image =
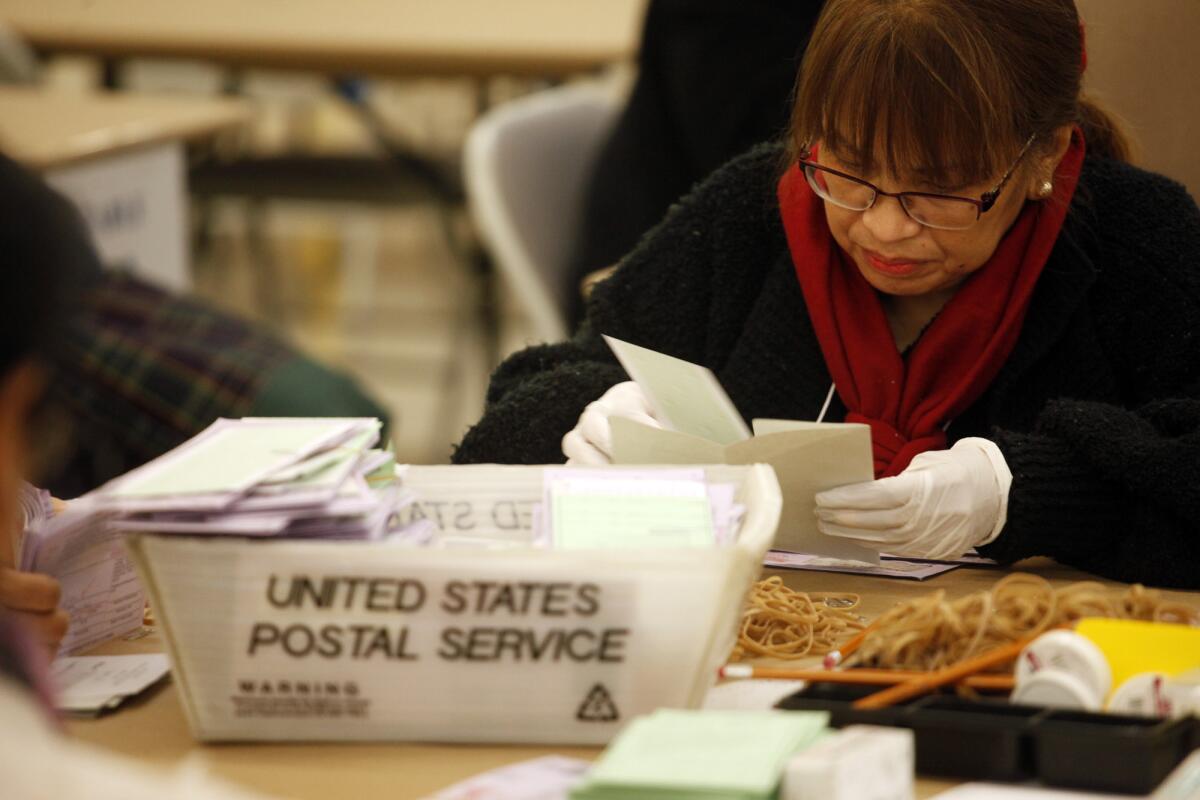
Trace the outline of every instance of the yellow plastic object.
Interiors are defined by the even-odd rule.
[[[1085,618],[1077,624],[1075,630],[1096,644],[1107,658],[1112,671],[1112,686],[1117,687],[1134,674],[1153,671],[1174,675],[1200,668],[1200,628],[1176,624],[1104,618]]]

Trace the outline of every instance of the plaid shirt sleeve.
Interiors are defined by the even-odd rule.
[[[381,409],[343,376],[318,365],[260,327],[218,311],[194,299],[175,296],[120,272],[106,272],[87,298],[82,312],[71,329],[58,366],[60,396],[73,428],[70,464],[49,486],[62,496],[75,496],[162,453],[194,435],[218,417],[238,417],[263,412],[257,401],[279,375],[294,374],[299,363],[313,382],[331,381],[342,390],[325,408],[306,407],[303,396],[296,396],[296,415],[384,415]],[[291,413],[291,408],[276,408],[274,414]]]

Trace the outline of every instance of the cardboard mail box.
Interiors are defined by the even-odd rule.
[[[199,740],[405,740],[563,744],[604,744],[626,720],[659,707],[697,707],[732,648],[744,598],[773,539],[783,503],[770,466],[705,466],[709,482],[733,482],[746,512],[736,543],[722,547],[663,550],[555,550],[531,546],[533,506],[542,498],[542,466],[412,466],[403,480],[421,499],[406,514],[433,519],[444,547],[416,547],[389,543],[205,538],[141,534],[129,537],[130,548],[163,628],[191,730]],[[475,540],[472,547],[452,546],[465,536]]]

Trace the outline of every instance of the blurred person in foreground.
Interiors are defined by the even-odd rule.
[[[96,269],[96,258],[72,206],[15,163],[0,155],[0,305],[0,481],[0,613],[6,611],[45,649],[53,653],[70,623],[58,604],[60,586],[51,576],[17,571],[14,567],[22,532],[55,510],[49,495],[25,483],[26,477],[35,477],[42,467],[35,455],[43,450],[41,443],[53,435],[54,418],[48,414],[51,365],[70,320],[68,312]]]
[[[52,356],[68,322],[71,296],[76,293],[96,260],[79,217],[66,201],[8,159],[0,156],[0,401],[0,519],[6,523],[0,530],[0,795],[6,800],[41,798],[111,798],[115,800],[148,800],[160,798],[251,799],[255,796],[210,780],[196,764],[160,773],[67,739],[56,724],[47,677],[48,658],[66,629],[67,619],[57,606],[58,585],[51,577],[18,572],[11,567],[17,536],[45,498],[23,485],[23,478],[36,469],[42,437],[50,435],[44,416]]]
[[[586,321],[572,342],[523,350],[493,374],[485,415],[456,448],[456,462],[608,463],[612,414],[653,421],[653,410],[599,338],[606,334],[711,367],[744,417],[860,422],[870,426],[877,480],[820,493],[816,499],[819,530],[881,550],[914,557],[951,558],[973,547],[1004,564],[1039,555],[1114,579],[1188,588],[1200,587],[1200,221],[1200,212],[1182,185],[1129,165],[1127,145],[1112,121],[1080,92],[1087,51],[1074,0],[827,0],[804,56],[788,135],[733,160],[683,199],[591,294]]]

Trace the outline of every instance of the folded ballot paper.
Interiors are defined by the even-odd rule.
[[[823,490],[874,479],[870,433],[867,425],[756,419],[750,431],[710,369],[610,337],[604,337],[622,365],[646,395],[664,429],[658,429],[622,417],[611,417],[614,464],[769,464],[774,468],[785,503],[774,545],[775,549],[878,565],[879,555],[874,550],[818,532],[815,514],[815,495]]]
[[[59,711],[75,716],[95,716],[141,693],[165,678],[169,672],[169,661],[164,653],[68,657],[57,658],[51,667],[50,680],[55,689],[55,705]]]
[[[787,761],[823,734],[829,721],[827,712],[672,710],[663,709],[632,721],[612,742],[582,783],[570,793],[571,800],[606,800],[610,798],[708,798],[712,800],[750,800],[775,798]]]
[[[381,423],[374,419],[222,419],[172,451],[68,504],[67,510],[26,532],[20,546],[20,568],[52,575],[63,584],[62,604],[72,621],[59,653],[74,654],[139,627],[146,599],[121,539],[128,532],[203,535],[364,540],[390,536],[419,539],[431,532],[427,524],[393,526],[395,513],[412,500],[396,479],[394,463],[389,453],[371,449],[378,439]]]

